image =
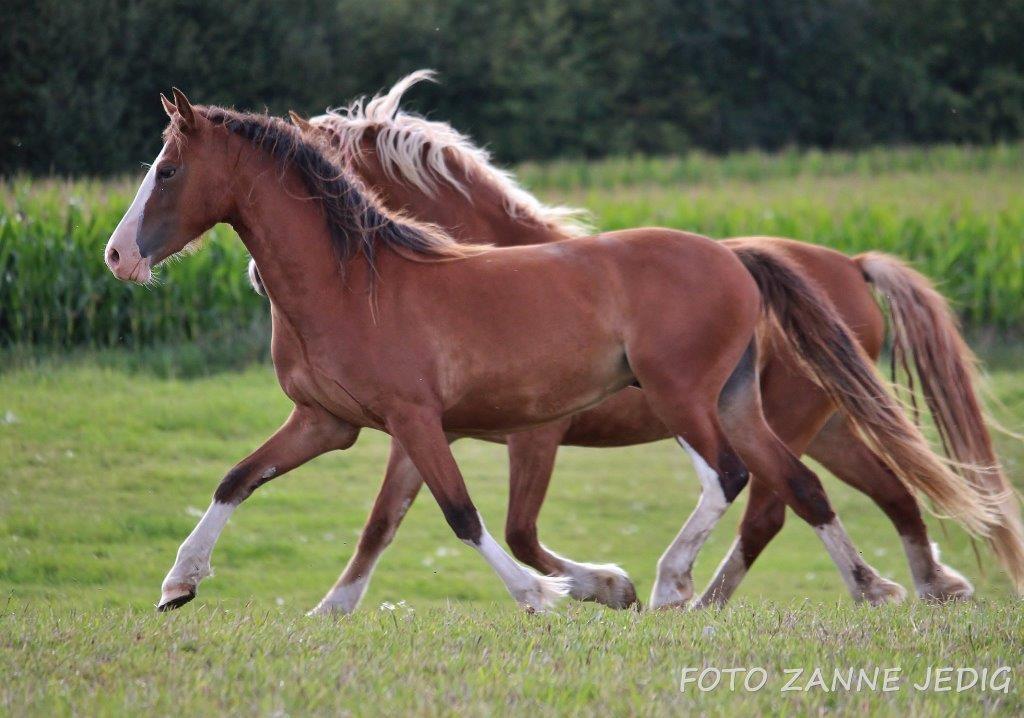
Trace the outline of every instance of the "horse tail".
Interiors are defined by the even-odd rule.
[[[977,388],[977,360],[961,336],[957,320],[948,303],[927,278],[893,256],[871,251],[854,258],[867,280],[885,297],[893,333],[893,375],[901,366],[913,389],[913,377],[915,373],[947,455],[957,462],[957,470],[976,492],[1002,498],[997,505],[1000,517],[987,536],[994,552],[1013,578],[1018,592],[1024,592],[1024,529],[1017,497],[996,456]]]
[[[861,439],[912,492],[925,494],[941,514],[954,518],[972,533],[988,537],[1000,522],[997,505],[1006,498],[980,491],[953,471],[947,463],[933,452],[918,427],[906,415],[829,301],[783,256],[767,248],[741,245],[733,249],[759,286],[764,302],[781,329],[781,334],[806,373],[848,416]]]

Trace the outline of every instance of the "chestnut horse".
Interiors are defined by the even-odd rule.
[[[431,71],[419,71],[402,79],[387,94],[308,121],[292,113],[293,122],[306,132],[323,132],[343,163],[377,193],[389,208],[438,225],[462,242],[502,245],[559,241],[586,233],[578,210],[546,207],[517,185],[511,175],[494,167],[486,153],[446,123],[431,121],[399,110],[402,94],[417,81],[434,78]],[[1018,510],[995,456],[974,386],[974,360],[944,299],[918,274],[894,258],[876,253],[851,258],[822,247],[772,237],[725,241],[725,245],[752,244],[781,252],[824,289],[869,356],[877,360],[886,325],[869,288],[871,283],[890,300],[896,352],[912,359],[948,451],[968,472],[972,466],[991,467],[966,478],[985,491],[1007,494],[1002,524],[993,532],[993,545],[1019,587],[1023,573]],[[767,422],[795,453],[809,453],[846,482],[869,495],[888,515],[902,538],[918,596],[932,600],[962,599],[972,595],[970,582],[939,562],[915,497],[835,409],[827,395],[803,375],[796,360],[776,338],[763,346],[761,386]],[[621,608],[636,600],[632,582],[617,566],[578,563],[553,553],[538,541],[537,521],[559,445],[622,446],[670,437],[639,392],[625,390],[598,406],[544,428],[507,436],[511,463],[511,484],[506,539],[516,557],[544,573],[569,577],[572,596]],[[376,561],[393,537],[408,505],[415,499],[422,482],[400,444],[394,442],[385,480],[352,559],[336,584],[314,611],[352,611],[359,604]],[[784,523],[784,502],[754,477],[741,533],[698,606],[726,602],[753,561]],[[688,585],[673,597],[676,604],[693,592],[688,569],[681,580]],[[255,263],[249,263],[254,285],[260,291]]]
[[[162,149],[104,251],[108,268],[123,281],[148,282],[154,265],[179,252],[219,221],[232,224],[256,262],[272,306],[274,365],[283,390],[295,404],[280,430],[224,476],[204,516],[183,544],[162,588],[160,608],[174,608],[194,598],[199,581],[210,573],[211,549],[231,514],[256,488],[325,452],[352,446],[363,426],[385,431],[402,444],[456,535],[484,556],[519,604],[542,610],[568,590],[566,579],[539,574],[514,560],[484,528],[449,448],[448,435],[500,436],[570,416],[633,384],[640,384],[654,413],[690,455],[702,482],[704,513],[686,526],[661,563],[668,566],[687,559],[691,538],[705,532],[708,516],[721,513],[745,485],[749,466],[814,527],[854,597],[882,601],[896,590],[862,560],[837,518],[816,475],[801,463],[768,427],[760,407],[755,334],[765,303],[778,313],[808,367],[875,443],[894,441],[913,473],[929,477],[930,496],[970,528],[986,535],[998,522],[997,506],[968,488],[931,453],[917,428],[908,422],[835,312],[782,258],[760,249],[729,250],[701,236],[661,229],[632,230],[543,245],[491,249],[461,245],[439,230],[388,214],[331,158],[326,145],[277,118],[193,105],[176,89],[174,102],[162,98],[170,118]]]

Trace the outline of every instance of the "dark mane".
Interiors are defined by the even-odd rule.
[[[247,140],[255,147],[268,153],[286,167],[296,170],[307,189],[321,204],[335,251],[343,262],[361,253],[373,269],[378,242],[395,249],[437,258],[465,257],[480,250],[459,244],[436,226],[418,223],[389,213],[365,187],[343,169],[331,161],[318,140],[305,137],[288,122],[265,114],[245,113],[212,106],[194,106],[194,110],[211,122]],[[181,127],[174,120],[165,133],[165,138],[184,139]]]

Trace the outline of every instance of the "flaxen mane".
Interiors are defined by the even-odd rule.
[[[377,248],[381,244],[396,250],[437,258],[463,257],[476,252],[481,248],[462,246],[439,228],[397,216],[385,209],[359,181],[329,159],[330,150],[315,138],[306,137],[286,121],[263,114],[245,113],[213,106],[195,106],[194,110],[211,122],[249,141],[254,147],[270,154],[285,168],[292,169],[298,173],[311,195],[321,203],[333,245],[342,262],[362,253],[372,269]],[[186,138],[179,119],[175,119],[165,132],[165,139],[182,141]]]
[[[406,91],[416,83],[436,78],[433,70],[418,70],[398,81],[387,94],[375,96],[368,101],[363,98],[310,120],[311,124],[333,130],[343,157],[354,158],[359,154],[364,134],[371,129],[376,130],[376,150],[384,170],[392,180],[407,182],[429,196],[434,196],[438,182],[447,183],[472,201],[471,193],[449,168],[449,162],[456,162],[467,177],[473,177],[494,187],[504,199],[505,211],[514,219],[526,219],[547,227],[568,237],[591,234],[584,210],[545,205],[519,185],[512,174],[493,165],[489,154],[447,123],[432,121],[399,109],[400,100]]]

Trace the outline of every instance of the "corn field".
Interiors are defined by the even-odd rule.
[[[217,226],[194,256],[186,256],[160,271],[157,285],[142,287],[116,281],[102,260],[105,243],[134,195],[135,185],[130,181],[38,182],[17,180],[4,188],[0,219],[0,345],[25,344],[57,348],[126,346],[135,348],[156,343],[176,343],[231,334],[239,328],[261,321],[267,313],[265,301],[251,291],[245,272],[248,255],[229,227]]]
[[[718,158],[698,154],[668,159],[637,158],[591,162],[561,162],[520,167],[523,182],[546,201],[586,206],[602,230],[654,224],[686,229],[718,237],[757,234],[789,236],[851,252],[879,249],[897,254],[937,281],[970,328],[1017,331],[1024,325],[1024,144],[993,147],[871,150],[860,153],[788,152],[776,155],[745,153]],[[250,290],[245,272],[247,253],[228,226],[212,229],[199,251],[161,269],[157,286],[139,287],[115,281],[102,262],[102,248],[134,194],[137,179],[61,181],[17,178],[0,184],[0,346],[32,346],[58,349],[150,346],[229,338],[241,328],[266,332],[267,303]]]

